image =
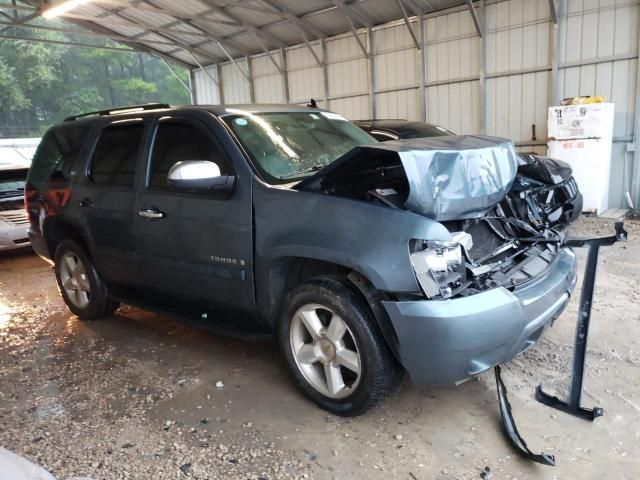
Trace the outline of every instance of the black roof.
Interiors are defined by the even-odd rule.
[[[251,113],[272,112],[296,112],[325,111],[319,108],[297,105],[275,104],[242,104],[220,105],[192,105],[172,106],[168,104],[156,103],[139,105],[125,106],[90,112],[76,115],[65,118],[65,122],[70,122],[81,121],[99,118],[112,118],[118,116],[122,116],[126,118],[130,116],[139,116],[154,113],[160,111],[207,111],[217,116],[223,116],[243,112]]]
[[[413,138],[425,136],[455,135],[442,127],[436,125],[418,121],[412,121],[400,119],[377,119],[375,120],[355,120],[354,123],[365,130],[369,132],[376,130],[392,134],[401,138],[408,135]],[[424,135],[419,134],[424,132]]]

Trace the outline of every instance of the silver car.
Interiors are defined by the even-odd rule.
[[[29,245],[28,231],[29,221],[24,206],[24,190],[28,169],[26,166],[13,164],[0,164],[0,252],[22,248]]]

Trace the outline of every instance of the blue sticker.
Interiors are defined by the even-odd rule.
[[[237,124],[236,125],[242,126],[246,126],[248,123],[246,119],[242,118],[238,118],[233,121]]]

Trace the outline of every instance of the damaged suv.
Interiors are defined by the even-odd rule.
[[[36,154],[26,189],[31,241],[36,252],[53,262],[60,291],[70,310],[85,321],[110,315],[121,301],[180,314],[206,327],[233,334],[276,335],[297,384],[317,405],[339,415],[358,415],[378,403],[397,386],[406,370],[414,382],[434,385],[459,383],[530,348],[565,307],[576,282],[576,261],[573,252],[561,244],[572,215],[563,205],[560,217],[543,216],[561,196],[561,189],[544,181],[558,174],[550,163],[540,162],[523,174],[511,141],[489,137],[453,136],[381,143],[337,114],[315,108],[276,105],[172,107],[165,105],[147,105],[72,117],[46,134]]]

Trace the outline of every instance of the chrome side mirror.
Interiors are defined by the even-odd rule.
[[[169,169],[167,178],[170,189],[183,192],[195,192],[199,193],[214,192],[231,192],[235,184],[235,176],[231,175],[222,175],[219,166],[215,162],[202,160],[179,161]]]

